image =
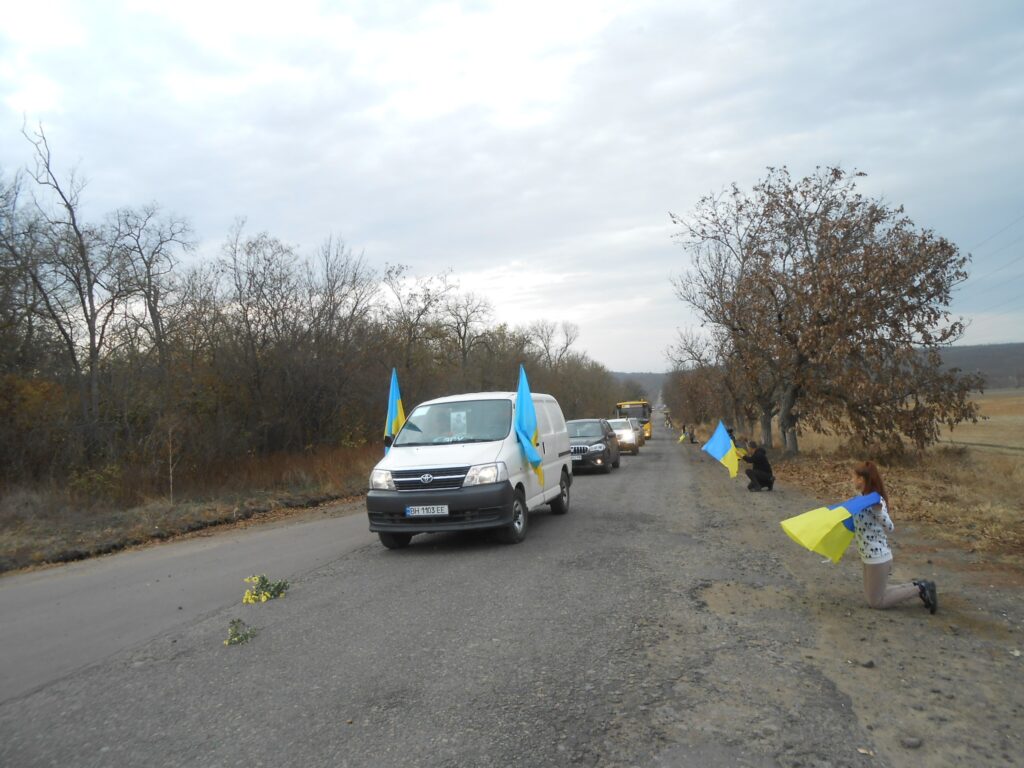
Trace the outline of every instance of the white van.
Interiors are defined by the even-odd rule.
[[[370,528],[388,549],[407,547],[413,534],[498,528],[504,542],[517,543],[525,538],[529,511],[548,503],[555,514],[567,513],[573,476],[568,433],[562,411],[553,396],[532,394],[537,417],[544,486],[525,458],[513,428],[516,392],[490,392],[451,396],[425,402],[414,409],[383,460],[372,470],[366,504]]]

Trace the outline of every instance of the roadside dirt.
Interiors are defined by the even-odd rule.
[[[732,690],[722,689],[735,704],[726,721],[743,720],[745,706],[762,712],[755,702],[774,701],[780,717],[772,721],[750,722],[747,729],[759,751],[778,754],[780,765],[822,765],[802,758],[799,744],[787,737],[787,723],[798,733],[799,712],[793,710],[795,688],[829,685],[850,700],[851,714],[870,733],[871,743],[857,746],[863,765],[922,766],[1020,765],[1024,758],[1021,726],[1024,721],[1024,614],[1022,558],[1013,554],[990,555],[958,549],[930,538],[926,526],[904,525],[896,518],[894,581],[927,576],[940,585],[941,611],[931,617],[916,600],[885,612],[868,609],[862,597],[861,565],[852,547],[838,567],[794,545],[778,531],[778,520],[813,507],[819,502],[781,483],[773,493],[752,494],[694,447],[682,459],[696,469],[700,497],[717,499],[705,537],[727,530],[728,551],[749,550],[731,561],[736,580],[713,581],[693,592],[713,619],[705,629],[718,627],[722,644],[710,666],[729,656],[750,672]],[[782,618],[796,607],[804,617],[806,636]],[[789,585],[773,583],[773,565],[790,575]],[[722,720],[720,709],[706,713],[708,729]],[[836,488],[834,498],[842,498],[846,488]]]

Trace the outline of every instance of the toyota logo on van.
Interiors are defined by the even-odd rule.
[[[419,479],[422,484],[431,484],[434,478],[433,475],[429,474],[430,473],[426,473],[421,475]]]

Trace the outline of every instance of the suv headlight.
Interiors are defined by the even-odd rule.
[[[396,488],[390,471],[381,469],[374,469],[371,474],[370,479],[370,490],[389,490],[394,491]]]
[[[502,462],[496,462],[487,464],[475,465],[470,468],[464,480],[463,487],[470,486],[489,484],[500,482],[508,480],[508,473],[506,465]]]
[[[625,442],[635,442],[635,434],[631,432],[629,433],[623,433],[620,437],[621,440]]]
[[[606,445],[603,443],[598,443],[589,446],[588,451],[591,452],[602,452],[606,449]]]

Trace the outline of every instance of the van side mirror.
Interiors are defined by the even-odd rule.
[[[384,438],[384,444],[386,448],[390,448],[394,442],[394,437],[391,435],[386,435]]]

